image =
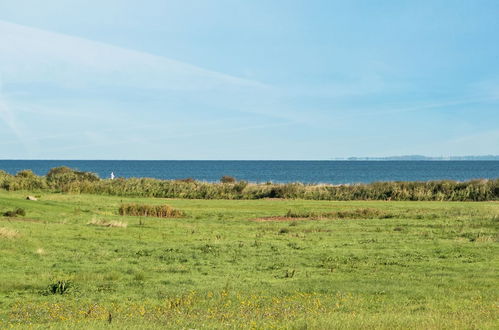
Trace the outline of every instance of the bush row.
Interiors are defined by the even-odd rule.
[[[269,183],[257,184],[241,181],[223,180],[230,182],[211,183],[192,180],[162,180],[147,178],[136,178],[100,179],[96,174],[78,171],[65,167],[53,168],[46,176],[38,176],[29,170],[25,170],[13,175],[0,171],[0,189],[11,190],[49,191],[56,192],[82,193],[137,197],[181,198],[192,199],[251,199],[274,198],[324,200],[388,200],[411,201],[476,201],[499,200],[499,179],[481,180],[474,180],[463,182],[459,182],[447,180],[422,182],[379,182],[367,184],[337,185],[319,185],[296,183],[281,184]]]

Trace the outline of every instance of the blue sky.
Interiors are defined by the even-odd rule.
[[[250,1],[216,0],[208,1],[48,0],[0,1],[0,158],[33,159],[327,159],[352,156],[381,156],[419,154],[433,156],[499,154],[499,1],[320,1]]]

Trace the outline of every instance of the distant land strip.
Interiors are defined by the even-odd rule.
[[[401,156],[373,157],[355,157],[337,158],[333,158],[333,160],[361,161],[390,161],[394,160],[407,161],[499,161],[499,155],[490,155],[468,156],[443,156],[435,157],[419,155],[403,155]]]

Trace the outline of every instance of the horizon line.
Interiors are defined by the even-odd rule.
[[[36,158],[32,159],[16,158],[0,158],[0,161],[249,161],[326,161],[404,161],[466,161],[481,160],[479,159],[472,159],[481,157],[498,158],[496,159],[489,159],[489,161],[495,161],[499,160],[499,155],[480,155],[458,156],[430,156],[411,155],[407,156],[391,156],[369,157],[357,156],[341,157],[326,159],[64,159]],[[411,160],[410,157],[419,157]],[[482,160],[487,162],[487,159]]]

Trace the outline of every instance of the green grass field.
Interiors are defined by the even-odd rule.
[[[318,328],[499,328],[499,202],[405,202],[365,201],[343,202],[290,200],[174,200],[43,193],[37,202],[24,200],[28,192],[0,192],[0,213],[20,208],[26,211],[26,216],[0,217],[0,327],[105,328]],[[132,202],[157,205],[168,204],[185,213],[182,218],[160,218],[119,216],[120,204]],[[290,214],[305,214],[300,218],[284,218]],[[306,218],[307,214],[331,214],[327,217],[317,216]]]

